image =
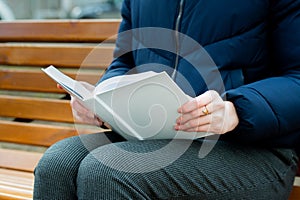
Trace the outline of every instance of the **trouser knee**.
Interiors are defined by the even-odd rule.
[[[70,175],[73,171],[77,173],[78,168],[82,159],[91,151],[97,147],[102,145],[102,143],[106,144],[105,136],[101,133],[97,133],[95,134],[91,134],[71,137],[60,141],[51,146],[44,154],[36,168],[35,173],[41,173],[43,172],[55,176],[59,175],[66,176]]]
[[[117,169],[102,162],[94,156],[93,152],[87,156],[82,161],[79,168],[77,178],[77,194],[79,199],[129,199],[145,199],[144,197],[142,188],[138,184],[137,178],[136,174],[125,172]],[[114,159],[114,155],[112,155],[111,158],[106,159]]]
[[[71,137],[58,142],[50,147],[44,154],[40,160],[35,170],[35,176],[39,176],[48,177],[52,179],[55,177],[69,176],[76,171],[79,166],[80,162],[88,152],[83,146],[79,137]]]

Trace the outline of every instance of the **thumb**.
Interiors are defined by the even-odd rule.
[[[56,87],[59,89],[64,89],[60,86],[62,85],[57,84]]]

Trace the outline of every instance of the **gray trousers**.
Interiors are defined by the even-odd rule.
[[[238,145],[223,141],[218,141],[210,152],[204,157],[199,157],[199,150],[204,144],[203,140],[189,141],[182,140],[174,141],[164,140],[142,141],[125,141],[116,134],[108,131],[106,134],[102,133],[73,137],[61,141],[55,144],[46,151],[35,170],[34,198],[43,200],[50,199],[64,200],[73,199],[84,199],[88,200],[99,199],[223,199],[257,199],[280,200],[287,199],[291,190],[296,172],[298,159],[294,151],[289,149],[268,149]]]

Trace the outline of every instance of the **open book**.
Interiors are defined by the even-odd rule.
[[[182,91],[166,72],[157,73],[152,71],[130,75],[117,76],[106,80],[97,85],[93,91],[90,91],[84,87],[82,83],[67,76],[52,65],[47,68],[42,70],[69,93],[80,100],[82,104],[95,113],[99,117],[111,126],[113,130],[117,132],[125,138],[129,140],[164,139],[194,139],[211,135],[211,133],[192,133],[174,130],[174,126],[179,115],[177,109],[191,98]]]

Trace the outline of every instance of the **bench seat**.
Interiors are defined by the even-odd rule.
[[[0,199],[32,199],[33,185],[33,170],[43,154],[44,150],[54,143],[65,138],[81,134],[87,134],[100,131],[96,128],[74,123],[72,112],[69,103],[69,96],[62,90],[57,88],[55,83],[40,70],[49,65],[54,65],[73,78],[89,82],[92,84],[96,83],[112,59],[113,51],[120,20],[48,20],[44,21],[26,20],[9,22],[1,21],[0,26],[0,126]],[[300,199],[300,189],[299,185],[294,187],[290,200]],[[30,147],[38,147],[43,150],[33,151]]]
[[[81,134],[87,134],[101,131],[102,129],[74,123],[70,102],[70,97],[62,90],[57,88],[55,82],[40,70],[50,65],[54,65],[71,77],[81,81],[86,81],[92,84],[96,83],[112,60],[113,51],[120,20],[94,20],[21,20],[9,22],[1,21],[0,28],[0,127],[0,199],[32,199],[33,185],[33,170],[47,148],[54,143],[65,138]]]
[[[33,180],[34,178],[33,173],[19,171],[6,169],[0,169],[0,199],[6,199],[4,200],[14,199],[18,199],[23,200],[28,199],[32,199],[33,184]]]

